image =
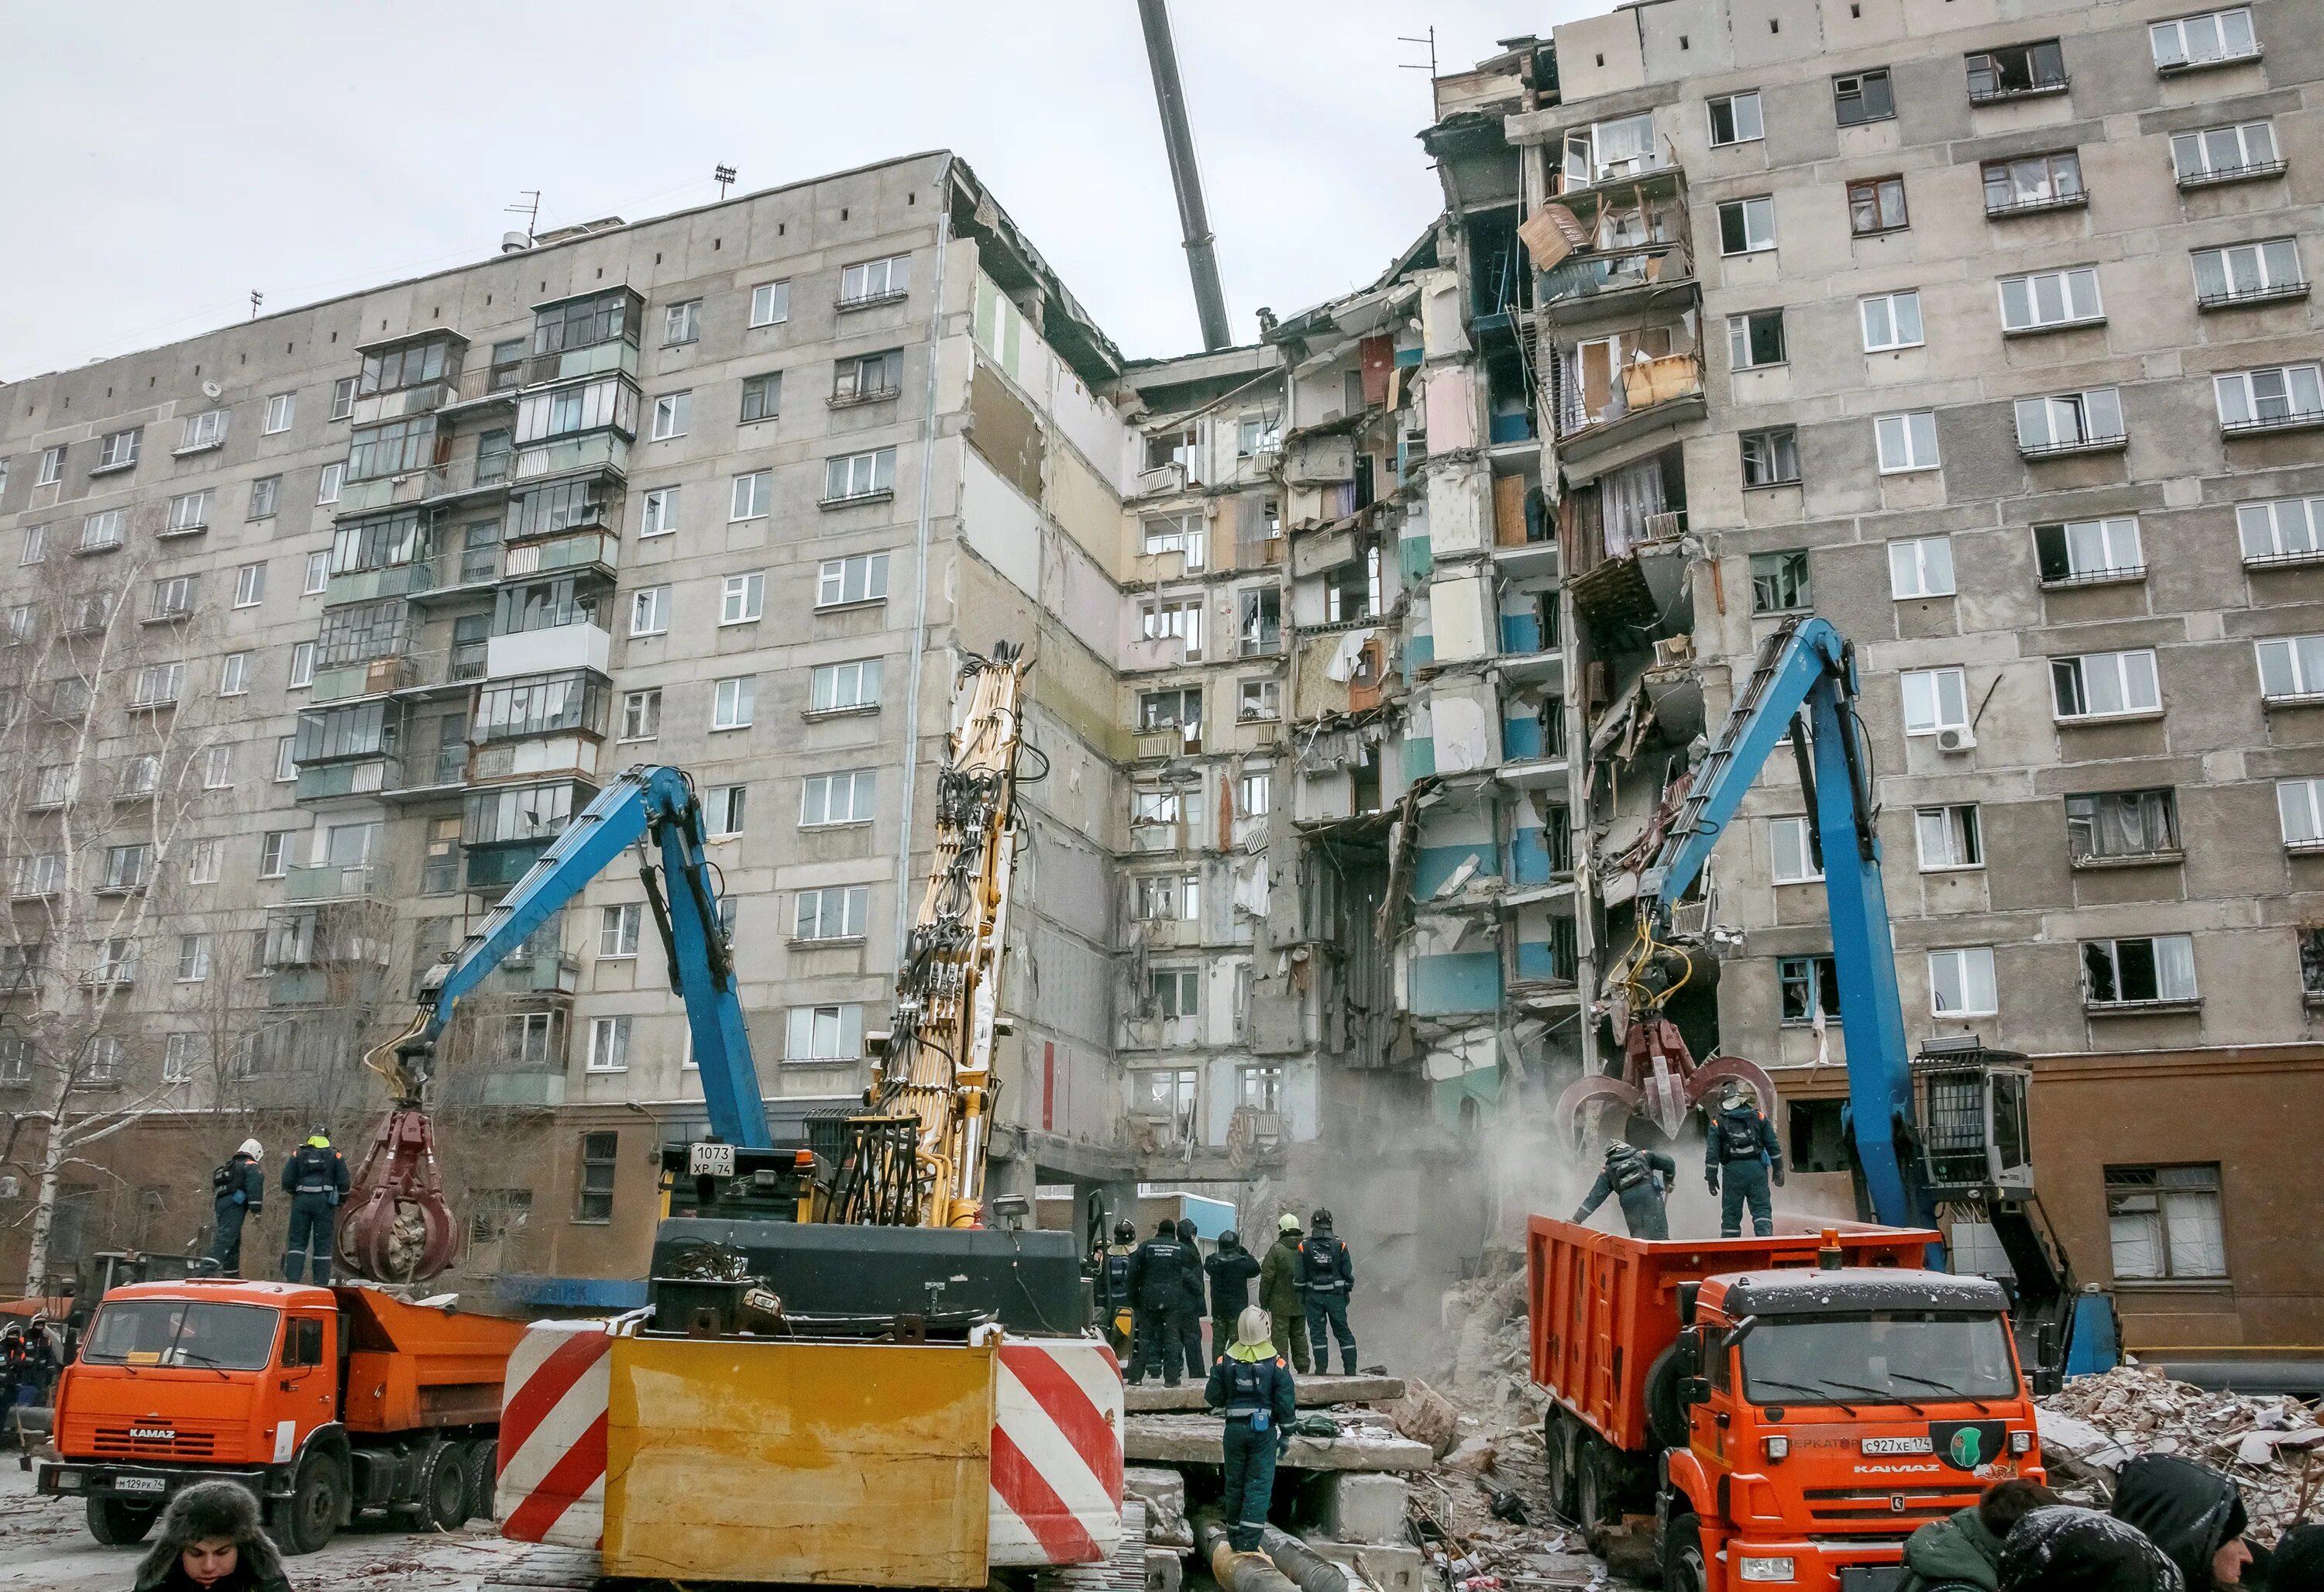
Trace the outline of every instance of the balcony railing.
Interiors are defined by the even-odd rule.
[[[1569,255],[1545,274],[1542,295],[1544,302],[1571,309],[1595,297],[1692,280],[1693,273],[1691,251],[1683,243],[1667,243],[1606,253]]]
[[[344,483],[335,517],[343,520],[383,509],[490,492],[503,488],[514,478],[513,454],[501,452],[396,474]]]
[[[2282,175],[2287,169],[2287,162],[2281,158],[2267,161],[2208,168],[2204,170],[2182,171],[2177,177],[2177,186],[2182,189],[2227,184]]]
[[[2313,428],[2324,426],[2324,409],[2288,410],[2281,414],[2255,416],[2247,419],[2221,420],[2221,430],[2224,435],[2239,436]]]
[[[2072,191],[2011,198],[1997,202],[1988,198],[1985,212],[1990,219],[2066,209],[2085,207],[2089,202],[2088,189],[2078,189]]]
[[[514,480],[528,482],[593,468],[604,468],[619,476],[625,474],[631,439],[611,429],[599,429],[583,435],[524,446],[516,456]]]
[[[1568,438],[1614,424],[1674,400],[1701,396],[1700,363],[1692,354],[1679,354],[1623,365],[1606,401],[1592,411],[1579,383],[1571,384],[1560,397],[1558,436]]]
[[[555,539],[503,548],[501,573],[503,579],[530,576],[578,568],[601,567],[610,572],[618,562],[619,538],[612,533],[597,531],[560,537]]]
[[[387,694],[409,685],[413,659],[407,656],[396,655],[315,670],[310,686],[310,703],[317,704]]]
[[[401,761],[397,757],[381,756],[360,761],[347,761],[299,768],[294,798],[300,801],[325,800],[356,796],[374,796],[401,786]]]
[[[383,870],[376,864],[292,866],[286,878],[286,897],[292,901],[313,902],[374,897],[384,888]]]
[[[2299,280],[2238,290],[2232,289],[2220,292],[2200,295],[2198,300],[2199,310],[2212,310],[2307,298],[2310,285],[2305,278]]]
[[[558,352],[531,355],[522,362],[521,382],[527,388],[617,371],[634,377],[638,369],[638,346],[628,336]]]
[[[2021,456],[2031,460],[2076,455],[2119,451],[2127,446],[2127,432],[2037,443],[2021,440],[2019,446]]]

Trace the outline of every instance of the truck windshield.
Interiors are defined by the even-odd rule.
[[[1741,1346],[1748,1396],[1755,1402],[1778,1403],[1808,1401],[1840,1403],[1889,1397],[1900,1402],[2014,1397],[2019,1390],[2003,1321],[1994,1314],[1895,1311],[1795,1317],[1763,1317]]]
[[[275,1339],[279,1311],[261,1306],[218,1302],[147,1299],[110,1302],[100,1307],[80,1355],[88,1363],[142,1367],[180,1367],[249,1370],[267,1367]]]

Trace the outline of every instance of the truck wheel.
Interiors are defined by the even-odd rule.
[[[1585,1533],[1618,1524],[1621,1518],[1620,1458],[1609,1445],[1593,1432],[1578,1432],[1574,1450],[1576,1505],[1575,1519]]]
[[[296,1471],[292,1496],[276,1501],[272,1511],[273,1531],[283,1548],[294,1554],[313,1553],[327,1545],[346,1516],[348,1493],[344,1469],[337,1455],[311,1447]]]
[[[88,1532],[99,1543],[108,1546],[130,1546],[144,1540],[160,1513],[161,1505],[130,1504],[114,1498],[92,1496],[87,1500],[86,1520]]]
[[[495,1517],[497,1460],[496,1440],[484,1439],[474,1443],[468,1470],[472,1486],[469,1506],[469,1517],[491,1520]]]
[[[459,1529],[469,1517],[470,1482],[467,1463],[468,1444],[449,1441],[433,1446],[420,1460],[414,1493],[420,1525],[447,1532]]]
[[[1561,1409],[1554,1405],[1545,1418],[1544,1439],[1545,1467],[1552,1506],[1560,1516],[1572,1521],[1576,1513],[1576,1496],[1574,1451],[1579,1430],[1575,1422]]]
[[[1705,1592],[1708,1573],[1702,1547],[1699,1517],[1689,1512],[1672,1518],[1667,1525],[1662,1558],[1664,1592]]]

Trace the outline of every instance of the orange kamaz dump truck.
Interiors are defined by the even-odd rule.
[[[1560,1507],[1591,1529],[1652,1511],[1667,1592],[1886,1592],[1900,1573],[1903,1540],[1920,1525],[1969,1505],[1994,1481],[2015,1476],[2043,1479],[2033,1405],[2016,1359],[2001,1287],[1988,1279],[1921,1269],[1934,1232],[1847,1224],[1738,1239],[1639,1241],[1536,1215],[1528,1237],[1532,1377],[1553,1395],[1545,1430],[1546,1459]]]
[[[418,1525],[450,1528],[491,1511],[494,1449],[506,1366],[524,1323],[404,1302],[375,1287],[198,1279],[119,1286],[106,1294],[56,1394],[54,1442],[60,1459],[42,1464],[36,1483],[41,1494],[85,1497],[89,1532],[113,1545],[142,1540],[171,1493],[201,1479],[239,1480],[261,1497],[274,1536],[291,1552],[315,1551],[359,1511],[383,1510]]]

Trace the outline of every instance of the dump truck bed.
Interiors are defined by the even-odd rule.
[[[341,1418],[353,1432],[384,1433],[435,1427],[491,1424],[498,1421],[508,1360],[526,1330],[526,1322],[406,1302],[379,1289],[342,1284],[333,1289],[350,1344]]]
[[[1558,1403],[1619,1449],[1637,1451],[1650,1448],[1649,1382],[1673,1375],[1664,1361],[1680,1329],[1677,1293],[1680,1284],[1749,1271],[1816,1267],[1822,1231],[1836,1229],[1846,1265],[1916,1268],[1937,1232],[1853,1223],[1782,1222],[1789,1230],[1764,1238],[1641,1240],[1536,1215],[1528,1224],[1527,1254],[1532,1376]]]

